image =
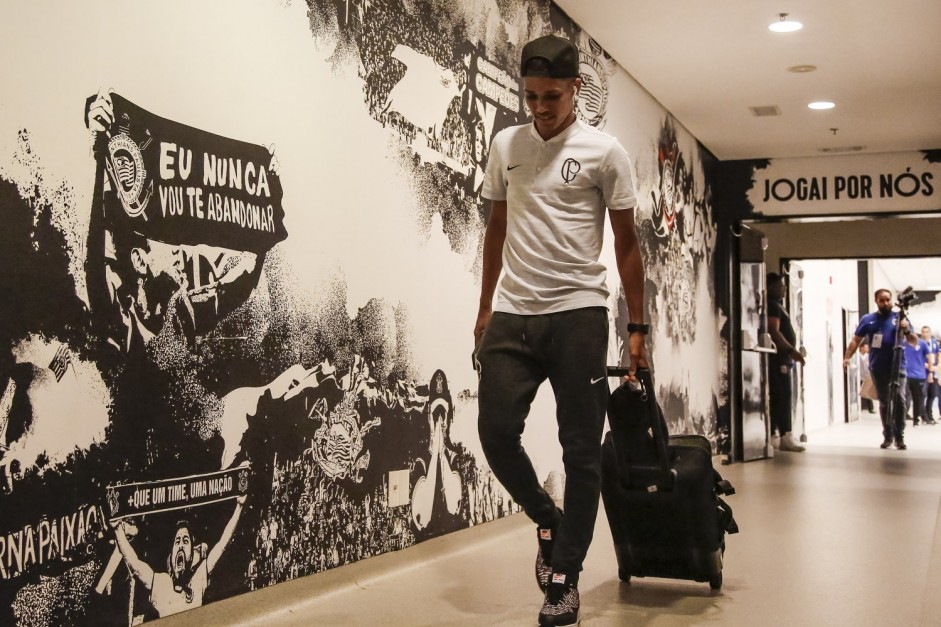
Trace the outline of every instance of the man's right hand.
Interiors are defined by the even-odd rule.
[[[474,329],[474,333],[475,347],[479,345],[492,317],[492,310],[488,307],[482,307],[479,310]]]
[[[806,365],[805,358],[804,354],[799,350],[795,348],[792,348],[789,355],[791,359],[801,364],[802,365]]]
[[[844,370],[848,369],[849,365],[851,361],[851,358],[844,358],[843,362],[843,366]]]

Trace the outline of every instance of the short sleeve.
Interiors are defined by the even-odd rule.
[[[488,200],[497,201],[503,201],[507,199],[507,182],[503,165],[505,158],[503,154],[503,130],[495,136],[491,145],[482,190],[482,196]]]
[[[869,319],[868,316],[864,316],[860,321],[855,331],[854,332],[854,336],[861,337],[867,336],[868,334]]]
[[[607,207],[612,210],[633,209],[637,204],[634,178],[629,155],[619,142],[615,140],[605,156],[601,168],[599,185]]]

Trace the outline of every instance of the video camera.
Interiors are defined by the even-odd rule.
[[[896,305],[903,310],[908,308],[916,298],[916,294],[914,293],[913,288],[910,286],[898,294]]]

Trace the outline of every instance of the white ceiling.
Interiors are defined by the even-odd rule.
[[[941,0],[776,0],[556,0],[556,4],[603,46],[624,68],[720,160],[824,155],[819,149],[858,146],[871,153],[941,148]],[[804,24],[804,29],[790,34],[775,34],[766,28],[782,11]],[[782,111],[780,117],[755,117],[748,107],[774,105]],[[814,100],[833,100],[838,106],[830,111],[812,111],[805,106]],[[819,69],[802,75],[786,71],[791,66],[809,64]]]

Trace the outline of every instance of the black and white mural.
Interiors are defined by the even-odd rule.
[[[634,159],[642,203],[637,212],[645,259],[653,366],[672,430],[698,432],[719,440],[716,417],[725,395],[724,355],[713,278],[716,236],[710,179],[713,158],[588,35],[546,0],[280,0],[135,3],[89,0],[58,7],[15,1],[0,8],[3,102],[0,112],[0,556],[0,625],[135,624],[394,550],[520,511],[488,471],[476,434],[476,376],[470,363],[486,208],[479,194],[490,142],[502,128],[527,121],[516,76],[520,46],[547,31],[569,36],[580,45],[585,86],[578,104],[582,120],[619,137]],[[549,489],[561,496],[561,462],[548,387],[537,398],[524,441]],[[603,253],[611,291],[612,363],[623,358],[623,312],[610,237]]]
[[[655,169],[653,176],[640,176],[642,197],[650,203],[641,205],[637,221],[647,276],[646,296],[652,332],[651,354],[659,398],[672,433],[700,433],[719,445],[729,438],[728,429],[720,429],[717,420],[719,405],[727,395],[727,344],[718,334],[727,318],[718,311],[713,267],[716,259],[717,229],[714,217],[712,184],[705,169],[712,157],[693,140],[681,135],[672,119],[667,118],[660,128],[649,160],[638,164]]]

